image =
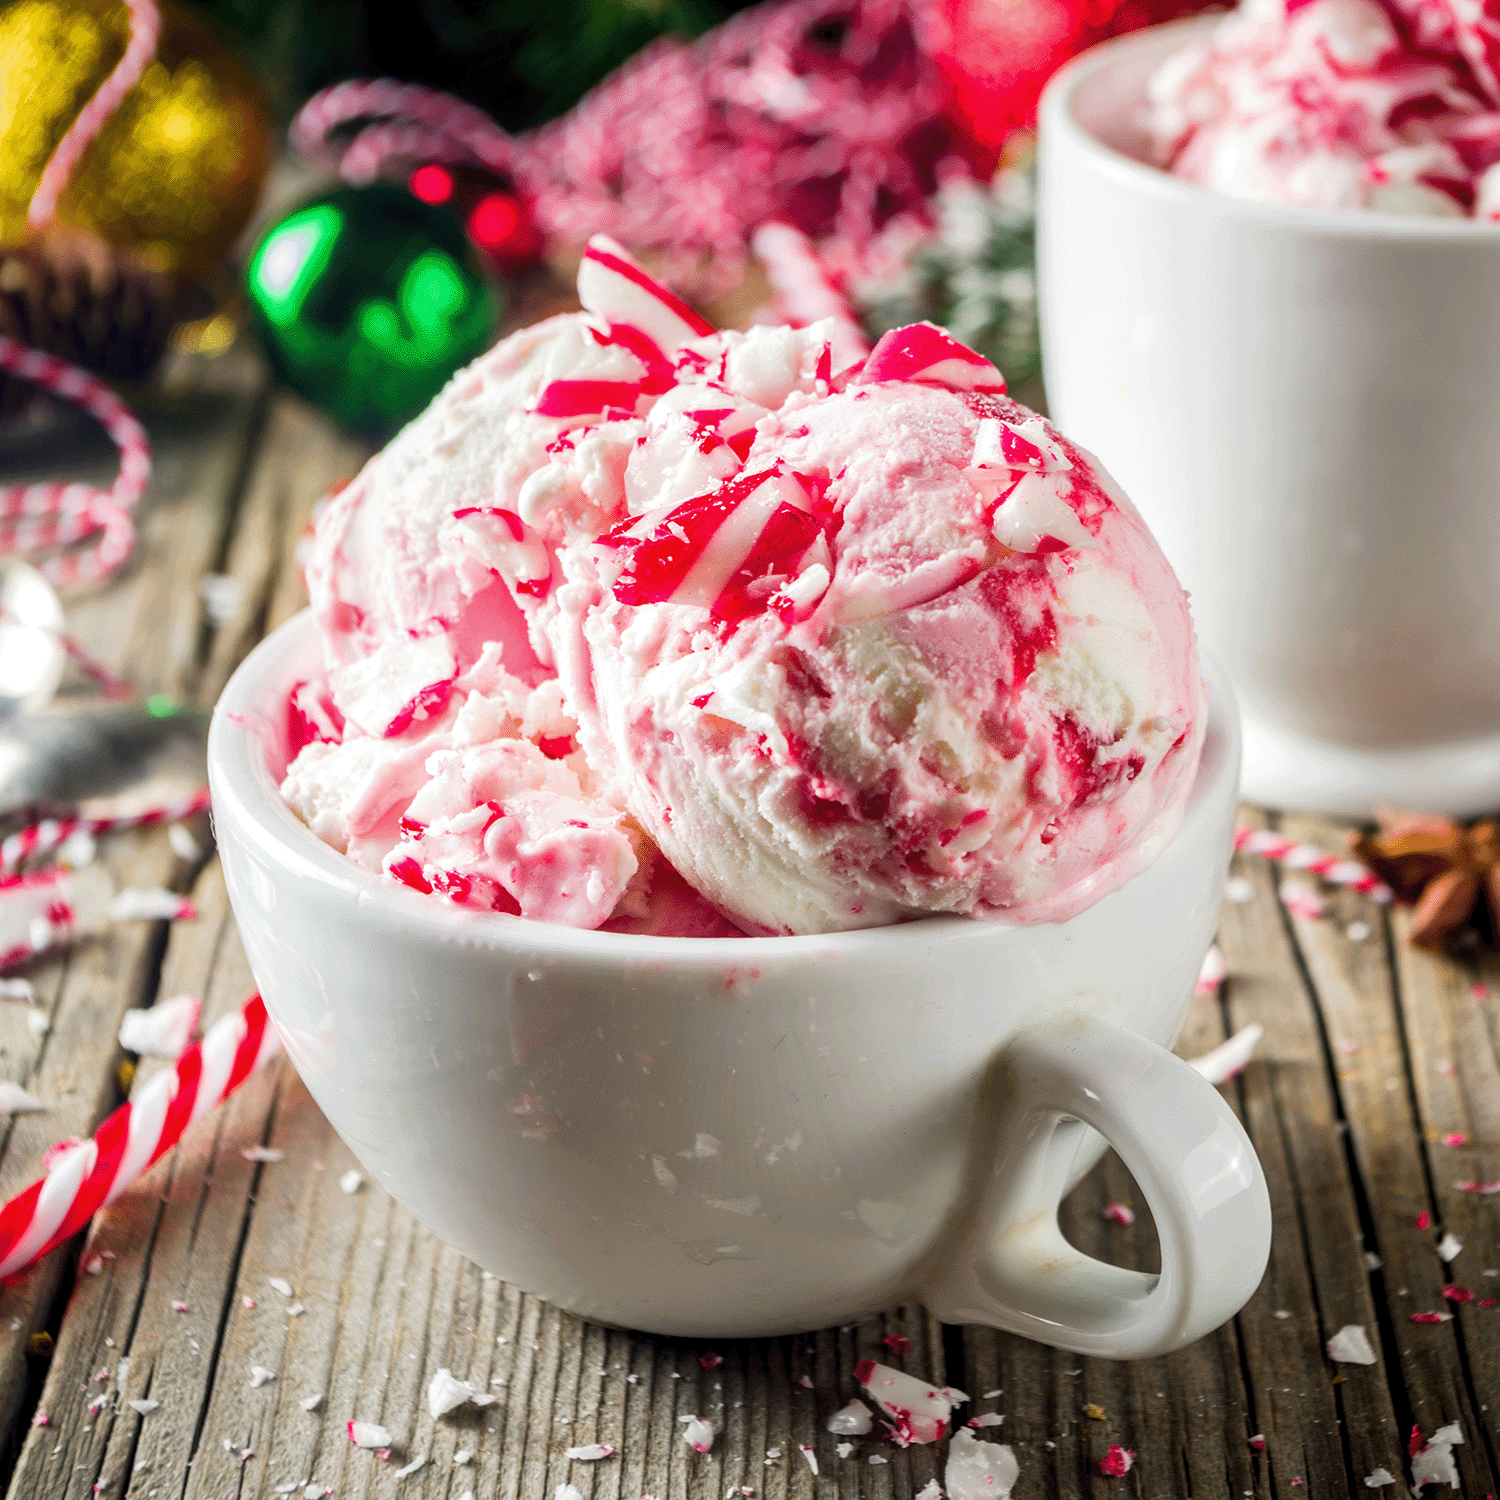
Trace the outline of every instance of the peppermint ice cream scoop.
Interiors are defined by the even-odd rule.
[[[1361,208],[1418,216],[1500,218],[1500,0],[1245,0],[1210,33],[1168,59],[1149,82],[1149,124],[1158,160],[1176,174],[1232,197],[1322,208]]]
[[[834,369],[832,323],[714,334],[607,242],[594,241],[579,276],[584,312],[538,324],[477,360],[329,506],[318,525],[307,576],[327,656],[327,682],[300,688],[291,708],[297,754],[283,791],[318,835],[395,878],[463,904],[578,925],[693,933],[830,931],[944,911],[1017,921],[1065,917],[1129,878],[1176,832],[1201,748],[1204,703],[1185,596],[1140,518],[1091,458],[1005,394],[1000,372],[929,324],[895,331],[853,368]]]

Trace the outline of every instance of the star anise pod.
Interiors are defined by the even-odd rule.
[[[1378,832],[1360,834],[1351,841],[1355,853],[1390,885],[1398,898],[1414,906],[1409,936],[1414,946],[1439,952],[1473,921],[1483,900],[1496,933],[1500,936],[1500,820],[1490,817],[1465,826],[1443,815],[1403,813],[1382,808],[1378,814]]]

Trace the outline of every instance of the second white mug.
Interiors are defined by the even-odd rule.
[[[1148,164],[1143,122],[1146,78],[1213,19],[1153,28],[1091,49],[1052,79],[1040,108],[1039,284],[1047,398],[1059,426],[1098,455],[1137,504],[1191,594],[1200,638],[1229,671],[1245,717],[1244,795],[1259,803],[1361,817],[1383,802],[1466,815],[1500,806],[1500,224],[1285,207],[1240,201],[1186,183]]]

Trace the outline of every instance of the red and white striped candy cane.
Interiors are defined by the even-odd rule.
[[[1394,893],[1378,876],[1358,861],[1330,854],[1315,846],[1294,841],[1267,830],[1239,828],[1235,831],[1235,851],[1256,853],[1283,864],[1287,869],[1304,870],[1317,875],[1331,883],[1360,891],[1379,903],[1390,903]]]
[[[262,999],[256,994],[237,1012],[223,1017],[168,1070],[153,1077],[136,1096],[113,1112],[91,1140],[53,1146],[46,1174],[0,1208],[0,1278],[13,1275],[83,1228],[98,1210],[112,1202],[178,1141],[188,1126],[217,1105],[281,1049],[279,1038],[269,1023]]]
[[[0,842],[0,876],[9,876],[30,860],[55,851],[75,832],[100,835],[182,821],[206,810],[209,805],[209,792],[206,785],[187,796],[134,814],[116,817],[95,817],[73,816],[45,819],[18,830]]]
[[[139,83],[156,52],[160,33],[160,16],[155,0],[125,0],[130,14],[130,33],[125,51],[113,70],[77,116],[47,162],[30,203],[27,218],[28,228],[35,232],[46,227],[54,219],[60,197],[83,154],[130,91]]]
[[[824,318],[834,318],[835,328],[832,346],[833,369],[844,370],[869,355],[870,346],[846,299],[834,284],[812,241],[800,230],[786,223],[774,222],[760,225],[751,236],[751,249],[762,264],[776,296],[777,311],[793,326],[805,326]]]
[[[0,551],[27,554],[66,547],[96,537],[90,546],[52,556],[37,566],[57,586],[102,579],[127,559],[134,544],[133,508],[148,487],[151,470],[151,449],[144,429],[119,399],[93,375],[0,334],[0,371],[17,375],[50,392],[80,404],[102,424],[120,453],[120,470],[112,486],[107,491],[81,482],[53,482],[15,486],[0,490]]]

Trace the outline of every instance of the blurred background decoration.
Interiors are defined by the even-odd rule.
[[[0,332],[123,383],[144,381],[169,344],[211,354],[231,343],[246,306],[278,376],[348,426],[380,437],[413,412],[499,328],[506,290],[567,263],[591,231],[612,233],[686,295],[753,317],[765,291],[746,249],[756,224],[780,218],[804,230],[872,333],[921,316],[947,325],[1023,384],[1037,373],[1028,130],[1044,79],[1072,53],[1106,35],[1202,8],[1202,0],[675,0],[418,0],[398,13],[372,0],[9,0],[0,10]],[[247,239],[271,159],[280,157],[323,191]],[[344,231],[329,241],[309,231],[339,176],[356,195],[337,198]],[[459,301],[402,295],[410,277]],[[323,258],[287,271],[300,244]],[[14,383],[0,387],[0,415],[19,398]]]

